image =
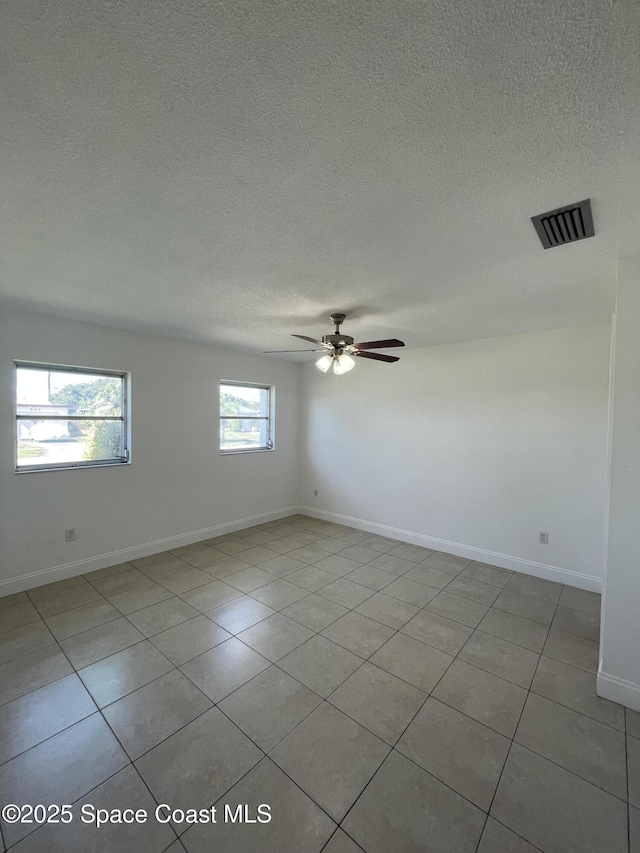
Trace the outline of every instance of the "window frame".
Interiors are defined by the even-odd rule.
[[[266,420],[268,435],[266,446],[222,449],[219,438],[219,451],[222,456],[251,453],[270,452],[275,451],[275,386],[262,383],[256,383],[231,380],[220,380],[218,390],[218,409],[220,413],[220,399],[222,387],[255,388],[267,391],[267,406],[268,416],[230,416],[219,414],[219,421],[226,420]]]
[[[130,372],[126,371],[83,367],[31,361],[14,360],[14,369],[13,399],[14,407],[14,473],[18,474],[42,471],[52,471],[120,466],[131,464]],[[19,434],[18,425],[21,420],[35,420],[27,415],[18,415],[17,382],[17,369],[26,369],[62,373],[90,375],[119,378],[122,382],[122,416],[99,416],[93,415],[67,418],[56,415],[43,415],[35,418],[42,421],[51,420],[79,420],[118,421],[123,424],[123,438],[122,457],[109,459],[85,460],[74,462],[62,462],[43,465],[18,465],[18,446]]]

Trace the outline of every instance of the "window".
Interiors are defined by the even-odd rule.
[[[273,450],[272,419],[272,407],[273,395],[271,387],[244,383],[222,382],[220,386],[220,449],[222,453],[231,453]]]
[[[109,371],[28,363],[16,363],[16,472],[61,468],[86,467],[129,462],[127,427],[127,374]]]

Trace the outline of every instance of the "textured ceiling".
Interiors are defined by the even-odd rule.
[[[3,247],[0,293],[7,304],[49,313],[258,351],[290,347],[290,332],[317,335],[330,332],[329,312],[346,311],[345,331],[359,337],[399,336],[413,346],[605,321],[611,313],[616,258],[640,251],[640,108],[638,97],[640,25],[637,0],[456,0],[348,0],[4,0],[0,6]],[[591,196],[596,238],[543,252],[529,216]]]

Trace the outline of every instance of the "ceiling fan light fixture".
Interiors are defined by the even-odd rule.
[[[333,356],[329,355],[323,355],[316,363],[316,367],[325,374],[329,369],[333,361]]]
[[[355,365],[355,360],[350,356],[344,353],[343,353],[334,359],[334,374],[341,375],[351,370]]]

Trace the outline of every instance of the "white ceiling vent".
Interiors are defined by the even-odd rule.
[[[542,214],[532,217],[532,221],[540,239],[544,250],[594,236],[594,231],[590,200],[589,198],[580,202]]]

